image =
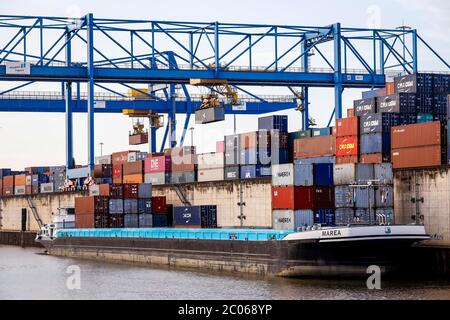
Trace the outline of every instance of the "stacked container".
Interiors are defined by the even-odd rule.
[[[134,162],[129,162],[125,163],[122,165],[123,175],[123,183],[126,184],[139,184],[144,182],[143,172],[144,168],[144,162],[142,161],[136,161]]]
[[[163,185],[170,182],[171,162],[171,157],[163,154],[155,155],[156,156],[150,155],[146,160],[145,158],[144,169],[145,176],[144,183],[150,183],[153,185]]]
[[[240,158],[241,140],[239,135],[232,135],[228,136],[225,136],[225,152],[224,180],[236,180],[240,179]]]
[[[8,176],[4,176],[3,179],[3,196],[13,196],[14,194],[14,176],[12,175]]]
[[[139,196],[139,184],[123,184],[124,204],[124,228],[138,228],[139,226],[138,202]]]
[[[166,197],[153,197],[152,200],[153,228],[163,228],[167,227],[172,226],[173,214],[166,201]]]
[[[294,140],[294,160],[302,160],[311,158],[326,157],[334,157],[336,153],[335,151],[336,137],[329,135],[331,136],[326,136]]]
[[[188,228],[192,229],[211,228],[217,228],[217,206],[192,206],[190,207],[174,207],[173,214],[173,224],[175,228]]]
[[[26,179],[27,175],[25,174],[21,174],[19,175],[15,175],[14,178],[14,195],[25,195],[26,193]]]
[[[207,153],[205,154],[201,154],[197,155],[198,173],[198,182],[202,182],[223,181],[224,179],[224,163],[225,157],[224,153]]]
[[[80,229],[103,228],[109,228],[109,197],[76,197],[75,200],[75,222],[76,228]]]
[[[359,161],[359,117],[351,117],[353,118],[339,119],[336,122],[336,163],[341,164],[358,163]]]
[[[124,228],[124,189],[123,185],[119,184],[114,184],[110,186],[109,212],[109,228]]]
[[[152,207],[152,184],[140,184],[138,187],[138,200],[137,209],[139,216],[139,228],[152,228],[153,224]]]
[[[192,183],[196,182],[197,178],[196,151],[195,147],[181,147],[177,148],[166,150],[166,155],[170,155],[171,159],[171,183],[174,184]]]

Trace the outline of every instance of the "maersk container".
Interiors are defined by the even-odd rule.
[[[211,108],[201,109],[195,111],[195,118],[196,124],[205,124],[217,122],[226,120],[225,119],[225,108],[223,107],[215,107]]]
[[[335,224],[338,225],[347,225],[353,223],[355,218],[355,213],[354,209],[350,208],[340,208],[335,210]]]
[[[232,166],[228,167],[225,167],[224,170],[224,176],[225,180],[239,180],[240,178],[240,166]]]
[[[120,215],[124,213],[124,201],[121,199],[110,199],[109,202],[109,211],[111,215]]]
[[[336,157],[317,157],[319,158],[314,158],[302,159],[294,161],[295,164],[336,164]]]
[[[293,186],[294,184],[294,178],[295,174],[294,171],[294,165],[292,164],[285,164],[281,165],[276,165],[272,166],[272,185],[275,186]]]
[[[191,171],[193,172],[172,172],[171,175],[171,184],[178,184],[195,183],[197,179],[197,175],[195,171]]]
[[[375,206],[375,192],[373,188],[363,187],[356,187],[358,188],[354,188],[354,197],[355,207],[358,209],[363,209],[374,208]]]
[[[125,214],[124,217],[124,228],[130,228],[132,229],[139,228],[139,215],[137,214]]]
[[[136,199],[125,199],[124,202],[124,213],[127,214],[137,214],[138,212],[138,200]]]
[[[261,130],[266,130],[270,131],[273,130],[277,130],[281,132],[288,132],[288,116],[276,115],[272,116],[264,117],[258,119],[258,129]]]
[[[168,216],[166,215],[152,215],[152,224],[153,228],[166,228],[169,226],[168,223]]]
[[[334,184],[334,165],[332,164],[315,164],[314,167],[314,185],[319,186],[333,186]]]
[[[380,186],[375,192],[375,207],[378,208],[386,208],[393,207],[394,205],[394,194],[393,187],[391,186]]]
[[[294,185],[297,186],[305,186],[305,187],[314,185],[314,166],[312,165],[294,165]]]
[[[381,184],[393,184],[393,171],[392,164],[390,163],[384,163],[380,164],[375,164],[374,167],[374,180],[378,180]]]
[[[391,149],[391,135],[389,131],[385,133],[377,133],[365,134],[361,135],[360,140],[360,148],[361,154],[368,154],[381,153],[386,156],[390,155]]]
[[[364,183],[370,180],[374,180],[374,164],[345,164],[341,165],[334,165],[334,181],[335,185],[349,185],[355,183]]]
[[[354,188],[353,188],[349,186],[336,186],[335,189],[335,207],[338,208],[353,208],[354,206]]]
[[[142,199],[138,199],[138,214],[152,214],[152,198],[144,199],[140,198]]]
[[[314,223],[317,224],[328,226],[334,226],[335,224],[335,213],[334,209],[319,209],[314,211]]]
[[[151,214],[139,214],[139,228],[153,228],[153,215]]]
[[[377,208],[375,212],[376,218],[377,223],[382,224],[394,225],[395,221],[394,208]]]
[[[295,230],[295,215],[293,210],[274,210],[272,214],[273,218],[273,229],[276,230],[287,230],[291,231]]]

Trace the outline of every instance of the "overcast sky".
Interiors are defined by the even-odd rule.
[[[41,0],[0,1],[0,13],[6,15],[76,16],[92,12],[96,17],[111,18],[158,20],[238,22],[247,23],[321,26],[339,22],[348,27],[371,27],[394,28],[404,23],[418,29],[419,33],[448,61],[450,56],[450,24],[448,20],[450,16],[450,0],[418,0],[330,1],[320,0],[310,1],[288,0],[270,1],[266,0],[232,1],[221,2],[198,0],[185,1],[179,0],[151,1],[132,0],[126,1],[101,0],[91,1]],[[59,165],[65,163],[64,114],[18,113],[0,113],[0,167],[10,167],[18,169],[33,165]],[[100,142],[104,142],[104,154],[128,149],[128,132],[131,126],[130,120],[121,115],[96,115],[96,153],[100,153]],[[232,117],[228,117],[226,122],[207,126],[195,126],[194,137],[200,152],[214,151],[214,141],[222,139],[223,135],[232,133]],[[328,89],[313,89],[312,93],[311,110],[312,116],[323,126],[327,124],[333,105],[333,91]],[[85,164],[87,160],[87,140],[85,115],[76,115],[74,124],[75,156],[78,164]],[[238,122],[238,132],[244,132],[257,130],[257,117],[239,117]],[[442,67],[428,56],[422,55],[420,62],[421,70],[436,70]],[[283,112],[290,116],[290,131],[300,130],[301,117],[296,111]],[[344,101],[346,107],[351,106],[354,99],[360,97],[361,91],[351,90],[345,92]],[[289,93],[280,89],[264,88],[255,88],[257,92],[268,94]],[[42,84],[34,89],[50,91],[59,89],[52,85]],[[10,87],[12,83],[0,83],[0,89]],[[0,44],[4,44],[5,40],[0,28]],[[178,121],[181,125],[185,121],[181,115]],[[163,131],[157,135],[160,142]]]

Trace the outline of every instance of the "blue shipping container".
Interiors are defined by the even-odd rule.
[[[146,199],[138,199],[138,213],[142,215],[143,214],[152,214],[152,199],[150,198]]]
[[[298,164],[294,165],[294,185],[297,186],[305,186],[305,187],[314,185],[314,166],[312,165],[307,165]]]
[[[121,199],[110,199],[109,202],[109,211],[111,215],[120,215],[124,213],[124,201]]]
[[[320,210],[315,210],[314,215],[314,223],[324,225],[331,226],[335,225],[335,213],[334,209],[318,209]]]
[[[354,189],[354,199],[355,207],[358,209],[363,209],[374,208],[375,206],[375,193],[373,188],[360,187]],[[369,200],[370,202],[370,208],[369,205]]]
[[[343,208],[339,209],[336,209],[335,216],[335,224],[338,225],[347,225],[353,222],[354,222],[355,214],[355,213],[354,209],[350,208]]]
[[[336,186],[335,189],[335,207],[338,208],[353,208],[354,206],[354,190],[352,187],[348,186]]]
[[[153,215],[151,214],[139,214],[139,228],[153,228]]]
[[[7,176],[11,175],[11,169],[0,169],[0,179]]]
[[[183,226],[196,227],[217,228],[217,206],[192,206],[190,207],[174,207],[174,215],[173,213],[174,221],[174,226],[183,227]]]
[[[125,214],[124,217],[124,228],[133,228],[131,229],[139,228],[139,215],[137,214]]]
[[[391,132],[386,132],[384,133],[377,133],[365,134],[361,135],[361,139],[360,146],[361,154],[370,154],[381,153],[385,156],[389,155],[391,151]]]
[[[260,169],[260,173],[261,177],[268,177],[272,176],[272,167],[270,166],[261,166]]]
[[[434,119],[433,114],[425,113],[419,113],[417,117],[417,123],[424,123],[433,122]]]
[[[257,179],[255,178],[261,177],[260,170],[260,166],[258,166],[252,165],[254,166],[242,166],[241,169],[241,179]]]
[[[152,215],[153,223],[153,228],[164,228],[168,227],[168,219],[167,215],[162,215],[158,214],[160,215]]]
[[[271,116],[259,118],[258,121],[258,129],[261,130],[267,130],[269,131],[274,130],[278,130],[281,132],[288,132],[288,116],[284,116],[276,115],[275,116]]]
[[[137,214],[138,212],[138,200],[132,199],[125,199],[124,202],[124,213],[127,214]]]
[[[314,167],[314,185],[317,186],[333,186],[334,184],[334,165],[332,164],[315,164]]]

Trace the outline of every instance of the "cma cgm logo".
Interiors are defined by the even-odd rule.
[[[357,107],[357,111],[371,111],[372,109],[372,105],[368,104],[369,105],[364,105]]]
[[[339,230],[323,230],[322,233],[322,237],[333,237],[342,236],[341,231]]]
[[[345,144],[341,144],[339,147],[340,150],[346,150],[355,149],[355,144],[353,143],[349,143]]]
[[[394,100],[390,100],[392,101],[386,101],[381,103],[381,107],[384,108],[388,107],[392,107],[396,106],[396,101]]]
[[[378,126],[379,124],[379,120],[370,120],[372,121],[368,121],[364,122],[364,127],[369,127]]]
[[[404,81],[406,82],[402,82],[398,83],[397,87],[398,89],[402,89],[412,87],[414,86],[414,81]]]

